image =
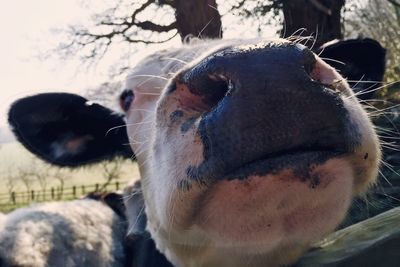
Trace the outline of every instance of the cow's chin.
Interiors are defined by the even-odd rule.
[[[207,185],[192,185],[190,189],[175,188],[170,201],[165,208],[169,211],[164,214],[167,218],[161,222],[153,217],[149,209],[149,229],[158,246],[176,266],[244,266],[245,262],[252,259],[256,261],[248,266],[256,266],[257,261],[281,264],[289,263],[297,258],[311,243],[320,239],[334,230],[344,217],[351,201],[353,190],[353,171],[347,157],[336,157],[314,166],[309,174],[308,179],[298,176],[298,172],[288,168],[267,175],[251,175],[244,179],[221,180]]]

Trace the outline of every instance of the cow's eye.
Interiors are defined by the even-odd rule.
[[[120,96],[119,102],[121,107],[125,112],[129,110],[130,107],[132,102],[134,99],[134,94],[132,90],[125,89]]]

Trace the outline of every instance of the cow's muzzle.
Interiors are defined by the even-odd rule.
[[[195,180],[242,179],[252,175],[262,175],[289,167],[305,178],[311,165],[320,164],[329,159],[352,151],[359,142],[360,135],[350,122],[348,113],[343,104],[341,93],[331,85],[322,84],[311,74],[316,64],[316,56],[307,48],[298,44],[267,44],[226,48],[212,54],[181,73],[176,79],[176,84],[184,86],[194,97],[195,106],[201,110],[198,119],[198,132],[204,145],[204,161],[198,166],[190,166],[187,170],[188,177]]]

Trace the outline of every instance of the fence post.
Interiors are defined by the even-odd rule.
[[[16,203],[16,197],[15,192],[11,192],[11,199],[13,204],[15,205]]]
[[[116,190],[119,190],[119,183],[120,182],[116,181],[115,186],[116,186]]]
[[[73,186],[72,189],[73,193],[72,191],[73,194],[73,197],[76,198],[76,186]]]
[[[99,190],[99,185],[97,182],[95,185],[95,192],[98,192]]]
[[[31,200],[34,200],[35,196],[34,190],[31,190]]]
[[[51,187],[51,199],[54,200],[55,196],[55,192],[53,187]]]
[[[86,192],[85,187],[83,184],[81,187],[81,191],[82,195],[85,195]]]

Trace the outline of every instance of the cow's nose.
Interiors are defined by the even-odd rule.
[[[314,68],[316,61],[315,55],[304,46],[290,43],[274,45],[265,44],[227,48],[211,55],[183,73],[179,78],[179,82],[185,84],[192,94],[200,96],[210,109],[203,114],[199,124],[198,132],[204,145],[204,162],[199,166],[193,166],[188,169],[188,176],[198,179],[224,177],[233,171],[265,158],[271,158],[270,163],[275,159],[299,152],[317,151],[342,152],[352,150],[355,132],[350,125],[347,112],[338,93],[313,80],[310,75]],[[276,164],[267,164],[271,168],[277,168]],[[320,153],[313,153],[313,157],[319,157]],[[277,164],[282,165],[282,160]]]
[[[270,87],[287,87],[287,83],[292,85],[301,82],[307,81],[310,79],[309,75],[312,70],[316,60],[314,54],[307,48],[301,45],[293,44],[287,44],[279,46],[263,45],[258,45],[228,48],[215,53],[200,62],[180,76],[179,82],[186,84],[192,93],[202,97],[203,101],[209,104],[211,108],[219,102],[226,96],[234,95],[251,95],[258,98],[262,95],[268,95],[272,93]]]

